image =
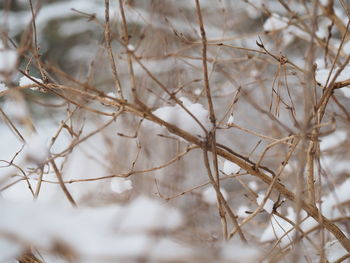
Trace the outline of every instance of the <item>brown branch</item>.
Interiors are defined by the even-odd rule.
[[[44,87],[51,91],[58,89],[73,91],[85,97],[90,98],[92,97],[101,102],[107,105],[113,106],[118,108],[123,107],[126,112],[129,112],[142,118],[145,118],[151,121],[167,128],[170,132],[179,136],[190,143],[195,144],[205,150],[205,142],[199,138],[181,129],[174,125],[164,121],[156,116],[150,111],[144,111],[137,106],[120,99],[111,100],[91,94],[88,92],[74,88],[61,85],[51,84],[40,84]],[[304,210],[318,222],[323,225],[326,229],[334,235],[345,249],[350,252],[350,241],[340,229],[333,223],[325,217],[321,215],[317,207],[311,205],[302,200],[301,201],[301,208]],[[250,174],[259,178],[268,185],[271,185],[273,178],[267,174],[256,168],[256,166],[251,164],[232,153],[224,149],[217,147],[216,151],[218,155],[236,164],[246,171]],[[283,184],[278,182],[274,185],[274,189],[291,201],[295,203],[296,199],[295,194],[287,189]]]
[[[60,185],[64,193],[69,201],[72,205],[72,206],[76,207],[77,205],[72,196],[69,192],[63,180],[62,175],[58,169],[56,165],[54,160],[51,160],[50,163],[53,168]]]
[[[115,83],[115,87],[118,95],[119,95],[121,99],[124,99],[123,92],[121,86],[120,80],[118,74],[116,64],[114,58],[113,51],[111,45],[111,39],[109,13],[109,0],[105,0],[105,34],[106,46],[108,51],[109,59]]]
[[[133,97],[135,103],[139,104],[140,106],[144,106],[144,105],[140,100],[138,97],[137,91],[136,80],[133,68],[132,55],[129,53],[134,52],[134,50],[130,50],[129,45],[129,38],[128,28],[125,15],[124,8],[123,0],[119,0],[119,6],[122,19],[122,24],[124,33],[122,41],[123,42],[126,49],[128,60],[128,65],[130,77],[131,85],[131,89]]]
[[[37,34],[35,18],[38,12],[36,13],[35,14],[34,9],[32,4],[32,0],[29,0],[30,7],[32,15],[32,21],[34,38],[34,47],[35,45],[34,51],[34,55],[36,59],[38,66],[38,68],[41,74],[42,78],[44,82],[47,82],[47,77],[44,71],[43,66],[40,59],[39,48],[37,38]],[[40,4],[40,0],[36,3],[39,5]]]
[[[216,120],[214,110],[209,83],[208,73],[207,62],[207,44],[206,35],[204,27],[202,15],[199,0],[195,0],[196,2],[196,7],[198,19],[199,20],[200,32],[202,40],[202,58],[203,68],[204,82],[207,100],[208,102],[210,116],[210,120],[215,128],[216,122]]]

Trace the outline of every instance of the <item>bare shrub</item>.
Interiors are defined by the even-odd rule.
[[[252,1],[122,1],[27,1],[6,1],[1,5],[0,86],[2,125],[0,184],[2,197],[0,205],[5,215],[0,221],[1,261],[16,259],[23,262],[141,262],[344,262],[349,256],[350,242],[348,238],[349,168],[349,113],[350,55],[348,30],[350,18],[347,1]],[[26,205],[22,202],[34,199]]]

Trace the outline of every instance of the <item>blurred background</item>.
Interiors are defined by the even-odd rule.
[[[133,86],[139,99],[152,112],[163,112],[176,104],[169,94],[187,98],[195,109],[202,106],[208,111],[203,73],[202,46],[195,1],[133,0],[123,1],[126,23],[122,19],[120,2],[111,0],[109,10],[111,47],[118,77],[116,81],[106,39],[105,1],[97,0],[48,1],[5,0],[0,2],[0,53],[6,66],[1,71],[0,101],[2,121],[0,125],[0,187],[4,211],[23,211],[23,216],[29,216],[32,210],[14,205],[5,210],[5,201],[26,202],[35,198],[40,205],[70,207],[69,202],[50,160],[54,160],[70,194],[79,208],[90,209],[87,218],[101,218],[110,215],[93,211],[111,205],[141,211],[136,217],[142,222],[144,214],[152,213],[150,200],[158,202],[156,206],[173,208],[181,214],[182,221],[173,228],[161,227],[143,232],[153,245],[145,252],[127,254],[106,252],[101,248],[109,239],[98,239],[89,253],[78,249],[86,243],[80,240],[75,243],[69,235],[50,238],[58,234],[42,230],[51,245],[47,247],[39,243],[34,254],[44,262],[112,262],[122,258],[131,262],[197,262],[258,262],[268,258],[272,262],[287,262],[298,257],[299,262],[312,262],[322,256],[331,262],[347,254],[332,236],[325,234],[322,240],[301,239],[297,257],[291,252],[282,237],[291,226],[275,219],[276,215],[263,210],[242,229],[251,246],[245,247],[236,234],[230,243],[223,243],[222,228],[214,191],[210,192],[211,186],[203,160],[203,151],[165,129],[130,112],[125,112],[112,119],[118,108],[82,94],[89,93],[112,100],[119,97],[116,87],[118,81],[127,102],[134,103]],[[207,51],[208,76],[217,124],[217,143],[276,173],[282,172],[279,179],[290,191],[304,195],[297,178],[304,175],[308,139],[295,146],[295,142],[307,136],[314,127],[320,127],[320,135],[316,138],[314,171],[317,204],[328,203],[327,218],[348,217],[348,194],[336,195],[337,186],[345,190],[349,171],[349,87],[336,89],[326,108],[322,123],[317,122],[313,114],[327,84],[321,81],[334,68],[347,70],[345,63],[350,53],[347,31],[349,1],[312,1],[209,0],[200,2],[208,44]],[[269,186],[238,167],[225,170],[225,159],[218,157],[222,191],[240,223],[256,210],[258,193],[264,194]],[[22,245],[3,261],[25,255],[39,230],[25,236],[14,231],[18,227],[14,221],[7,232],[4,219],[0,229],[1,239]],[[58,84],[80,90],[81,94],[67,88],[57,93],[22,85],[19,80],[26,75],[34,77],[46,84]],[[275,205],[282,204],[278,211],[296,223],[295,204],[286,200],[276,190],[269,197]],[[120,234],[124,229],[114,222],[113,227],[106,223],[105,230]],[[15,66],[11,69],[8,52],[16,51]],[[157,247],[163,239],[170,238],[174,244]],[[348,233],[348,222],[341,219],[339,225]],[[153,251],[163,250],[164,254],[152,259]],[[61,212],[64,218],[75,218],[71,212]],[[111,239],[118,244],[127,242],[112,235]],[[170,256],[166,249],[185,252]],[[52,214],[47,208],[40,208],[37,213]],[[165,211],[161,211],[155,222],[162,221]],[[319,238],[321,229],[309,235]],[[273,227],[283,228],[282,235]],[[338,203],[345,204],[342,209],[336,208]],[[153,78],[161,82],[167,93]],[[84,231],[96,225],[92,222]],[[350,79],[345,73],[342,80]],[[126,38],[124,25],[129,32]],[[331,246],[334,253],[327,253]],[[192,134],[203,140],[199,134]]]

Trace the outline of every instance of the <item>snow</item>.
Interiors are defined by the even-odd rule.
[[[233,115],[230,115],[229,120],[228,118],[227,124],[230,125],[234,124],[234,119]]]
[[[270,199],[268,198],[265,203],[263,207],[263,208],[267,213],[271,214],[273,212],[274,202]],[[258,205],[261,205],[263,203],[265,196],[265,195],[260,193],[259,195],[258,193],[258,196],[256,200],[257,200]]]
[[[334,155],[330,154],[333,150],[337,150],[340,146],[345,144],[348,140],[348,132],[345,130],[340,130],[340,129],[327,136],[321,138],[320,147],[321,151],[325,153],[321,157],[321,163],[323,168],[330,169],[334,173],[344,173],[342,172],[348,173],[350,170],[348,159],[344,156]],[[336,163],[338,165],[333,165]]]
[[[330,70],[328,67],[327,69],[323,68],[318,69],[316,71],[315,77],[316,81],[320,83],[323,86],[325,86],[330,72]],[[338,76],[335,81],[335,82],[339,82],[344,81],[350,79],[350,66],[346,66]],[[333,69],[331,76],[329,79],[328,84],[330,83],[339,69],[337,67]]]
[[[41,79],[31,76],[30,76],[32,79],[28,78],[27,76],[24,76],[20,78],[19,82],[19,86],[24,87],[22,86],[26,86],[33,85],[38,86],[38,84],[32,80],[33,78],[35,80],[40,83],[44,83],[43,82]]]
[[[269,241],[281,238],[283,236],[281,240],[282,247],[288,244],[293,240],[295,231],[293,226],[285,220],[277,216],[273,215],[271,218],[271,223],[265,230],[261,236],[260,239],[261,242]],[[314,219],[310,217],[304,220],[307,215],[303,210],[301,213],[301,219],[303,222],[301,226],[304,232],[318,224]],[[287,213],[286,217],[294,223],[296,219],[296,213],[292,207],[287,207]]]
[[[75,209],[67,207],[40,204],[35,202],[27,203],[10,202],[0,198],[0,208],[3,213],[0,222],[0,232],[12,235],[20,242],[27,242],[45,250],[49,250],[59,242],[70,247],[80,258],[97,257],[101,256],[118,258],[128,257],[135,258],[146,255],[153,246],[163,248],[169,251],[176,248],[181,250],[183,246],[167,240],[162,243],[152,245],[152,239],[146,231],[164,231],[176,228],[182,223],[181,215],[178,211],[159,202],[145,197],[140,197],[125,206],[115,205],[93,208],[80,207]],[[17,245],[11,246],[12,250],[5,250],[9,253],[18,253]],[[7,247],[7,241],[0,243],[0,249]],[[165,256],[158,253],[159,258]]]
[[[112,98],[117,98],[117,96],[115,92],[108,92],[106,95]]]
[[[202,197],[205,202],[211,205],[215,205],[217,203],[217,199],[216,192],[214,188],[215,187],[209,186],[202,192]],[[224,189],[220,189],[220,191],[225,199],[226,201],[227,199],[228,195],[226,191]]]
[[[162,107],[154,111],[153,114],[165,121],[170,123],[189,133],[200,136],[204,137],[205,133],[199,125],[183,108],[178,105],[173,106],[168,106]],[[188,99],[182,96],[180,99],[185,107],[190,111],[208,131],[212,126],[209,120],[209,114],[202,104],[197,103],[193,103]]]
[[[128,50],[132,52],[135,51],[135,47],[131,44],[128,44],[127,47]]]
[[[251,190],[256,191],[258,189],[258,185],[256,181],[252,181],[248,183],[248,185]]]
[[[322,167],[327,169],[330,173],[335,174],[348,173],[350,172],[350,168],[348,159],[344,158],[342,158],[339,156],[322,156],[321,159],[321,163]]]
[[[242,205],[238,207],[237,212],[237,216],[241,218],[244,218],[248,217],[249,214],[246,213],[246,211],[250,211],[249,207],[244,205]]]
[[[16,158],[16,163],[22,166],[22,165],[35,164],[41,164],[47,160],[49,154],[48,145],[48,139],[47,135],[40,133],[34,133],[28,136],[25,136],[26,143],[25,143],[20,155]]]
[[[221,255],[225,261],[223,262],[241,262],[250,263],[260,262],[262,261],[258,258],[261,256],[261,251],[260,251],[256,248],[254,246],[242,244],[237,244],[237,242],[232,242],[232,241],[223,245],[221,252]]]
[[[192,249],[183,246],[170,239],[165,238],[165,239],[160,240],[153,248],[151,252],[151,256],[149,262],[176,262],[181,258],[188,258],[191,254],[192,256],[193,252]]]
[[[194,94],[198,96],[199,95],[201,94],[202,90],[201,88],[197,88],[194,90]]]
[[[338,130],[329,135],[321,138],[320,147],[321,151],[325,151],[335,147],[346,141],[348,137],[348,133],[346,131],[342,130]]]
[[[316,64],[318,69],[321,69],[326,67],[325,61],[324,58],[316,58],[315,60],[315,64]]]
[[[38,14],[36,18],[37,29],[39,38],[41,37],[42,31],[45,25],[49,24],[51,20],[60,19],[62,20],[72,18],[78,14],[71,9],[78,10],[88,14],[94,14],[98,20],[104,20],[104,5],[100,5],[100,1],[72,0],[65,0],[52,3],[43,6]],[[152,26],[160,29],[172,31],[172,27],[168,23],[164,23],[164,16],[153,12],[151,13],[141,8],[134,7],[132,8],[125,8],[125,13],[129,23],[142,23],[145,21],[152,21]],[[11,25],[9,35],[15,35],[20,33],[20,31],[24,29],[31,19],[31,13],[26,11],[10,12],[5,13],[4,11],[0,10],[0,17],[7,17],[6,22]],[[168,19],[173,26],[179,31],[185,32],[188,31],[188,22],[176,17],[168,17]],[[208,37],[215,37],[222,34],[223,30],[219,27],[213,26],[210,24],[206,24],[206,30]],[[110,12],[111,16],[116,10],[119,10],[119,6],[113,1],[110,2]],[[61,34],[67,29],[66,25],[60,31]],[[78,21],[77,24],[73,24],[74,29],[78,27]],[[67,32],[68,36],[71,32],[68,28]]]
[[[64,37],[68,37],[83,33],[89,31],[93,30],[93,24],[88,22],[88,21],[81,19],[76,19],[78,20],[64,22],[60,24],[59,30],[58,31],[60,35]]]
[[[10,260],[19,256],[24,252],[24,249],[20,245],[13,241],[0,237],[0,261],[1,263],[12,262],[8,260]]]
[[[183,220],[181,214],[177,210],[172,208],[168,208],[164,205],[159,202],[143,197],[140,197],[133,201],[131,205],[127,207],[123,213],[121,220],[121,228],[126,229],[133,232],[146,231],[152,231],[158,229],[166,229],[171,230],[176,228],[181,225]]]
[[[16,66],[17,62],[17,54],[15,51],[11,50],[0,50],[0,72],[10,72],[14,70]]]
[[[159,74],[160,73],[167,73],[177,67],[184,68],[187,72],[187,74],[190,74],[193,69],[194,68],[187,66],[189,65],[180,65],[178,60],[176,59],[172,56],[169,57],[153,58],[152,58],[145,60],[142,62],[146,68],[151,68],[153,73]],[[135,74],[138,75],[142,75],[144,72],[144,70],[139,64],[135,63],[134,65],[133,63]],[[191,61],[191,66],[195,66],[200,67],[201,63],[200,59],[195,61]],[[127,68],[124,69],[127,70]]]
[[[69,57],[73,60],[77,60],[86,62],[90,62],[95,56],[98,50],[98,48],[95,44],[85,43],[84,44],[76,45],[69,49],[68,54]]]
[[[37,134],[33,134],[28,140],[27,138],[27,143],[24,149],[24,156],[25,154],[27,160],[39,164],[44,162],[47,158],[49,153],[48,148],[48,143],[46,139],[46,136],[44,136]]]
[[[251,70],[249,74],[250,74],[251,77],[255,78],[259,76],[260,75],[262,74],[257,70],[253,69],[254,70]]]
[[[283,172],[287,174],[292,173],[295,171],[295,166],[293,162],[291,161],[289,161],[284,167],[284,168]]]
[[[306,41],[309,41],[310,37],[310,35],[298,27],[294,25],[291,25],[282,31],[283,37],[282,41],[283,41],[284,46],[286,46],[292,43],[296,37],[302,39]]]
[[[269,241],[273,240],[278,239],[284,235],[290,230],[294,227],[290,224],[290,223],[279,217],[273,215],[271,218],[271,223],[265,230],[261,236],[260,239],[261,242]],[[283,245],[287,245],[293,238],[294,230],[290,232],[287,235],[282,238],[281,243]],[[287,218],[292,220],[295,219],[295,215],[294,211],[290,206],[288,209]]]
[[[263,29],[266,31],[275,31],[283,29],[288,27],[288,19],[282,17],[275,13],[273,13],[265,22],[263,26]]]
[[[18,56],[17,52],[15,50],[6,48],[4,47],[2,42],[0,40],[0,73],[3,72],[7,72],[5,73],[11,72],[16,68]]]
[[[263,0],[251,0],[250,3],[254,4],[254,7],[250,5],[246,5],[245,9],[244,10],[250,18],[255,19],[259,18],[260,17],[262,12],[260,11],[262,10],[256,8],[261,8],[263,4]]]
[[[225,159],[223,166],[223,173],[227,174],[228,175],[235,174],[233,173],[238,173],[240,169],[240,167],[236,164],[230,161],[226,160]]]
[[[26,104],[23,100],[19,99],[17,100],[13,98],[9,97],[7,97],[6,99],[5,97],[5,102],[3,106],[3,109],[6,114],[10,117],[17,120],[23,120],[26,118],[27,118],[28,109]]]
[[[272,13],[270,17],[264,23],[263,27],[266,32],[275,31],[282,31],[283,36],[282,39],[283,44],[286,46],[292,43],[296,36],[297,37],[306,41],[310,40],[310,35],[306,32],[300,28],[294,25],[289,25],[289,20],[285,17],[281,16],[276,13]],[[325,19],[320,21],[316,35],[322,39],[328,37],[328,28],[332,21]]]
[[[342,91],[344,96],[348,98],[350,98],[350,87],[346,86],[348,87],[344,87],[340,90]]]
[[[34,124],[38,133],[31,133],[27,131],[21,130],[23,136],[27,143],[25,144],[20,141],[11,131],[8,127],[3,124],[0,127],[0,138],[6,138],[6,140],[0,140],[0,149],[6,149],[6,151],[1,151],[0,156],[0,160],[11,160],[16,153],[19,152],[14,162],[17,166],[22,168],[22,170],[29,173],[42,164],[48,157],[48,145],[51,139],[57,130],[57,127],[52,124],[56,122],[54,118],[50,120],[38,121]],[[26,181],[22,180],[2,191],[1,195],[3,199],[15,201],[29,201],[33,199],[33,196],[29,189]],[[38,201],[42,203],[50,203],[54,202],[56,204],[61,203],[68,204],[67,200],[58,184],[43,183],[39,194]],[[1,167],[0,172],[0,176],[2,179],[2,186],[9,185],[19,179],[22,174],[20,170],[12,166],[7,168]],[[60,150],[65,147],[66,147],[69,142],[65,136],[65,131],[62,131],[55,144],[52,148],[54,150]],[[35,191],[38,176],[34,173],[29,176],[29,181]],[[56,178],[52,172],[45,178],[55,180]],[[5,166],[6,162],[0,162],[0,166]],[[60,159],[56,160],[58,167],[60,163]],[[46,173],[47,171],[47,166],[43,166]]]
[[[85,179],[102,177],[110,174],[110,169],[108,168],[110,164],[108,156],[108,147],[107,143],[104,139],[103,134],[98,133],[74,148],[74,150],[65,164],[63,172],[67,180],[83,180]],[[77,200],[83,199],[86,196],[93,193],[97,194],[101,194],[107,191],[111,192],[111,185],[107,184],[105,185],[103,181],[97,181],[94,183],[84,181],[78,183],[70,184],[67,186],[73,196]],[[85,136],[97,128],[97,124],[90,122],[85,125],[83,132],[81,136]]]
[[[349,216],[350,213],[347,211],[344,215],[345,209],[341,206],[337,205],[344,202],[348,202],[350,199],[350,179],[348,179],[345,181],[340,185],[336,187],[334,191],[325,197],[322,198],[322,211],[326,217],[330,219],[339,217],[340,216]]]
[[[325,244],[325,248],[328,261],[331,262],[335,262],[343,256],[344,256],[349,253],[341,246],[341,245],[338,240],[334,240],[330,241]]]
[[[111,181],[111,187],[112,191],[116,192],[116,193],[120,194],[124,192],[132,189],[133,188],[132,183],[132,181],[128,179],[120,178],[113,178]]]
[[[39,38],[40,38],[42,32],[41,32],[45,25],[49,24],[50,21],[57,19],[61,19],[73,17],[77,14],[71,9],[80,10],[90,14],[96,13],[102,19],[103,15],[104,6],[99,5],[97,1],[73,0],[67,0],[65,1],[61,1],[45,5],[41,9],[41,10],[36,17],[36,22]],[[14,35],[19,34],[22,29],[31,21],[31,11],[7,12],[6,15],[4,11],[0,10],[0,17],[7,17],[6,22],[11,25],[10,30],[10,35]]]
[[[8,90],[7,85],[6,87],[5,83],[0,82],[0,92],[2,92]]]
[[[342,49],[342,51],[346,53],[348,56],[350,53],[350,41],[348,41],[344,43]]]

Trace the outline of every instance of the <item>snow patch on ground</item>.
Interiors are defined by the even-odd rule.
[[[19,203],[0,199],[0,208],[2,212],[2,220],[0,220],[0,232],[15,236],[19,243],[14,245],[10,244],[10,249],[5,250],[11,255],[18,254],[22,251],[18,247],[22,242],[26,242],[48,251],[53,248],[57,242],[67,245],[82,259],[97,258],[101,256],[116,258],[139,258],[149,253],[150,249],[162,248],[166,251],[177,251],[185,256],[190,251],[182,246],[168,239],[162,240],[154,243],[149,231],[170,231],[182,225],[182,216],[177,210],[152,199],[140,196],[128,205],[121,206],[117,205],[91,208],[81,207],[75,209],[67,207],[40,204],[35,202],[29,203]],[[167,252],[153,255],[163,259],[167,257]],[[9,247],[8,242],[0,241],[0,248]]]

